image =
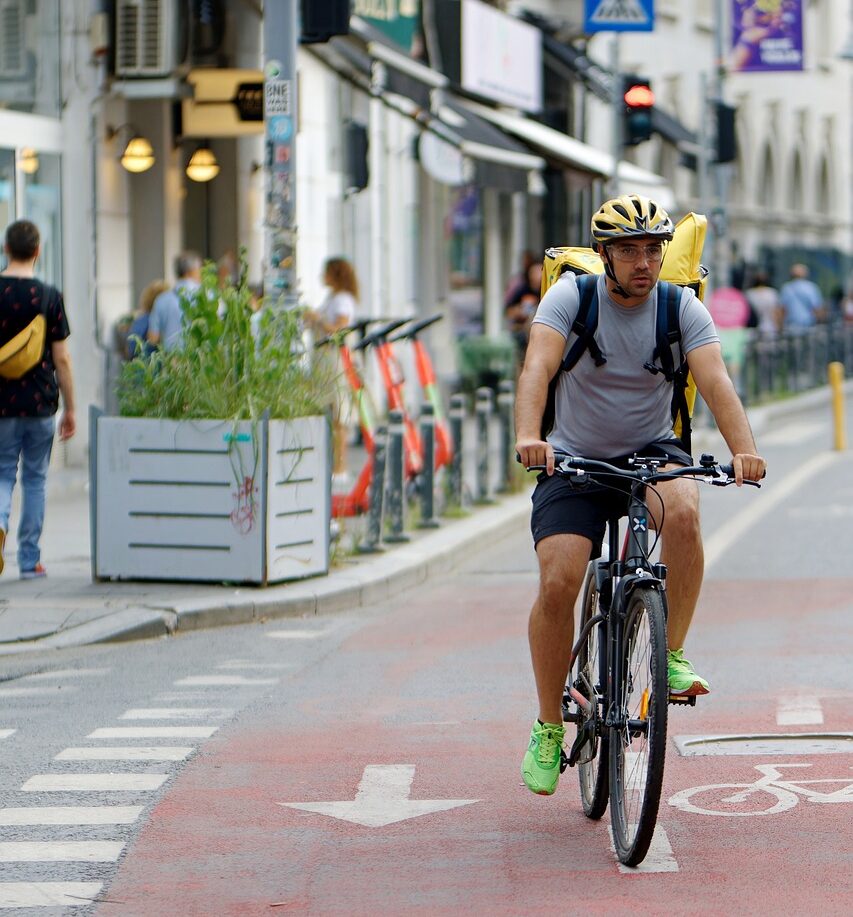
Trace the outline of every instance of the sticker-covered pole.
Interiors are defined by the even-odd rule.
[[[265,193],[264,200],[265,249],[264,266],[264,293],[271,303],[292,307],[297,304],[296,277],[296,161],[295,148],[297,120],[296,63],[299,32],[298,0],[278,0],[264,4],[263,36],[264,44]]]

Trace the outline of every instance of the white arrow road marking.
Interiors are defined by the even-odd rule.
[[[339,801],[320,803],[278,803],[283,806],[320,814],[369,827],[380,827],[416,817],[480,802],[476,799],[414,800],[409,799],[416,765],[367,765],[364,770],[354,801]]]
[[[778,701],[776,721],[778,725],[807,725],[822,724],[824,720],[820,699],[816,696],[793,695],[780,697]]]
[[[16,908],[62,906],[89,906],[101,892],[102,883],[95,882],[0,882],[0,908]]]
[[[10,736],[15,733],[16,729],[0,729],[0,739],[4,739]]]
[[[631,874],[670,872],[679,872],[679,866],[674,856],[666,831],[657,823],[648,852],[642,863],[635,867],[630,867],[619,862],[619,872]],[[615,846],[613,841],[612,828],[609,827],[611,844],[611,850],[615,853]]]

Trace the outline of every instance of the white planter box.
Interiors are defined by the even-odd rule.
[[[286,421],[233,422],[227,421],[177,421],[105,416],[93,411],[90,471],[92,559],[94,578],[269,583],[328,573],[330,530],[330,444],[328,420],[322,416]]]

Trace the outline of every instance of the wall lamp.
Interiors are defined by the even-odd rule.
[[[25,147],[20,150],[19,159],[19,167],[26,175],[33,175],[39,170],[39,159],[37,151],[31,147]]]
[[[200,145],[193,153],[186,167],[186,176],[196,182],[207,182],[219,175],[220,167],[213,151],[207,145]]]
[[[106,135],[108,141],[112,140],[125,128],[129,128],[132,133],[119,162],[125,170],[132,173],[142,173],[151,168],[155,163],[154,151],[149,140],[138,133],[132,124],[123,124],[116,128],[108,126]]]

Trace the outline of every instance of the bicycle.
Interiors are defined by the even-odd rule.
[[[796,781],[782,778],[781,768],[811,768],[811,763],[757,764],[754,768],[764,775],[751,783],[735,783],[698,786],[683,790],[673,795],[669,800],[669,804],[683,811],[714,816],[745,817],[771,815],[794,808],[802,797],[811,802],[824,804],[853,802],[853,782],[845,778],[826,778]],[[761,808],[745,811],[708,807],[714,805],[727,804],[734,805],[746,802],[752,795],[762,799]],[[816,784],[844,784],[834,792],[823,793],[807,788]],[[704,794],[711,797],[707,802],[701,799],[696,802],[706,802],[703,806],[697,805],[693,798]],[[739,791],[720,798],[721,791]]]
[[[590,560],[582,589],[580,629],[571,657],[570,676],[563,697],[563,721],[576,724],[577,733],[569,754],[561,751],[561,771],[577,764],[583,810],[590,819],[601,819],[610,801],[613,842],[619,861],[635,867],[646,857],[655,828],[663,781],[668,703],[695,705],[695,698],[668,694],[667,670],[665,565],[650,561],[657,539],[649,547],[649,520],[659,533],[663,525],[662,500],[660,518],[656,520],[646,500],[648,488],[659,482],[686,475],[722,487],[735,482],[732,466],[718,464],[712,455],[702,454],[699,465],[660,470],[666,459],[633,457],[628,468],[557,452],[555,473],[604,481],[615,478],[629,484],[627,512],[608,519],[607,554]],[[627,516],[627,531],[620,551],[620,519]],[[543,466],[530,466],[529,470],[542,470]]]

